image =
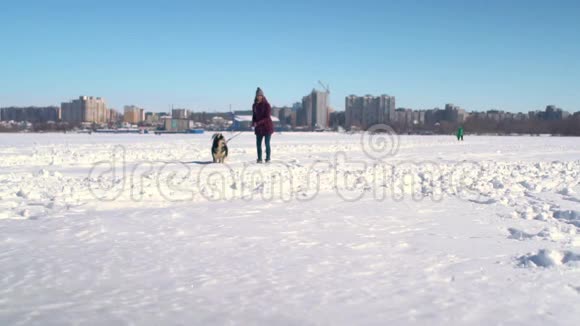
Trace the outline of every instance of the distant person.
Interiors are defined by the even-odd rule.
[[[256,91],[253,107],[252,126],[254,129],[256,137],[257,155],[257,163],[262,163],[262,140],[265,140],[266,152],[266,163],[270,162],[271,156],[270,138],[273,133],[273,123],[271,117],[271,107],[264,95],[264,92],[258,87]]]
[[[459,141],[463,141],[464,130],[463,127],[460,126],[457,131],[457,140]]]

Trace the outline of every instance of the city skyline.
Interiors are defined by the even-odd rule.
[[[199,109],[188,107],[172,105],[163,110],[155,110],[141,105],[129,104],[122,104],[119,108],[107,105],[108,109],[121,113],[129,107],[137,107],[143,111],[143,114],[147,112],[154,113],[166,113],[170,114],[176,110],[186,110],[192,113],[200,113],[204,112],[209,113],[224,113],[248,110],[248,108],[230,106],[222,110],[199,108]],[[417,107],[412,107],[405,105],[394,105],[395,95],[391,96],[385,94],[385,92],[378,92],[382,95],[367,93],[363,95],[351,94],[342,98],[342,103],[348,102],[352,98],[381,98],[385,97],[394,99],[391,110],[397,109],[404,109],[416,111],[421,111],[442,109],[449,105],[454,105],[455,102],[449,100],[437,105]],[[570,113],[580,112],[580,109],[577,110],[565,108],[557,103],[545,103],[538,106],[519,111],[504,108],[488,107],[481,109],[474,109],[466,107],[462,105],[457,105],[463,110],[468,113],[472,113],[492,111],[499,111],[511,113],[526,113],[530,112],[541,111],[548,107],[553,106]],[[324,110],[330,110],[338,112],[347,112],[348,106],[344,105],[339,109],[330,104],[330,94],[314,88],[308,94],[301,99],[288,104],[271,103],[272,107],[285,108],[295,107],[298,103],[302,107],[309,107],[304,101],[307,97],[313,94],[324,94],[325,98],[323,102],[325,106]],[[24,109],[31,108],[60,107],[64,102],[61,101],[57,104],[46,104],[42,105],[26,103],[21,105],[2,105],[0,102],[0,108],[20,108]],[[110,103],[106,97],[100,96],[93,96],[79,95],[80,98],[86,97],[99,99]],[[307,116],[313,112],[311,108]],[[308,122],[306,115],[303,119]],[[134,101],[129,103],[136,103]]]
[[[337,111],[328,106],[328,91],[323,92],[313,89],[310,93],[304,96],[301,102],[297,102],[291,106],[280,106],[272,105],[272,117],[278,119],[293,128],[306,128],[312,130],[320,130],[340,126],[347,128],[367,129],[374,125],[386,123],[393,123],[407,125],[428,125],[435,126],[439,122],[463,123],[469,119],[516,120],[538,119],[551,121],[567,119],[572,116],[580,116],[580,111],[571,112],[554,105],[547,105],[544,110],[530,110],[526,112],[512,112],[494,109],[478,111],[468,110],[452,103],[446,103],[443,109],[437,107],[430,109],[416,109],[405,107],[397,107],[395,97],[384,94],[377,96],[369,94],[362,96],[349,95],[345,99],[345,111]],[[106,98],[80,95],[77,99],[61,103],[61,107],[45,106],[0,107],[0,121],[5,122],[67,123],[78,124],[84,123],[113,124],[121,121],[135,125],[145,123],[156,123],[161,116],[168,116],[178,120],[194,120],[198,114],[207,115],[251,115],[253,110],[233,110],[226,112],[193,111],[185,108],[172,108],[170,112],[153,112],[134,105],[125,105],[123,114],[113,108],[107,107]]]
[[[580,110],[580,44],[575,41],[580,25],[580,3],[573,1],[542,2],[538,1],[493,1],[482,3],[459,1],[440,1],[432,4],[403,1],[364,1],[351,4],[297,1],[264,3],[250,0],[243,3],[193,3],[182,1],[158,3],[125,2],[120,6],[104,0],[97,6],[69,1],[8,3],[0,13],[0,36],[10,48],[0,52],[0,60],[5,63],[0,84],[0,107],[57,105],[63,100],[81,94],[94,94],[106,98],[110,106],[120,111],[124,105],[134,104],[154,112],[168,112],[172,106],[187,108],[193,111],[224,111],[250,108],[256,86],[262,87],[271,102],[279,106],[290,105],[298,100],[320,80],[330,85],[330,107],[344,111],[344,98],[352,94],[396,94],[398,104],[415,109],[430,109],[452,101],[471,111],[494,109],[518,112],[540,109],[549,104],[555,104],[571,112]]]

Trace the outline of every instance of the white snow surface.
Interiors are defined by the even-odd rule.
[[[376,135],[324,133],[286,133],[272,135],[272,164],[255,165],[255,137],[248,132],[230,141],[226,165],[210,164],[211,135],[0,134],[0,325],[146,325],[239,324],[322,325],[449,324],[512,325],[580,325],[580,138],[540,137],[467,137],[461,144],[451,136],[405,136],[382,139]]]

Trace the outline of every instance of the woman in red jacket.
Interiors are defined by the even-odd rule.
[[[263,91],[258,87],[256,91],[253,107],[252,125],[254,128],[256,137],[257,155],[257,163],[262,163],[262,141],[264,138],[266,149],[266,163],[270,162],[271,156],[270,140],[273,133],[273,123],[271,119],[271,107],[264,95]]]

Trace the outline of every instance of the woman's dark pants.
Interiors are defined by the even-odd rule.
[[[256,135],[256,144],[257,150],[258,160],[262,160],[262,140],[265,139],[266,153],[266,160],[268,161],[270,160],[271,150],[270,143],[271,135],[267,135],[263,136],[261,135]]]

